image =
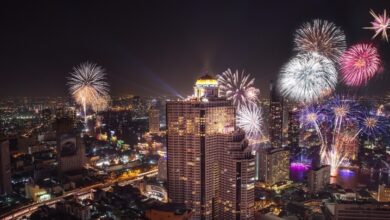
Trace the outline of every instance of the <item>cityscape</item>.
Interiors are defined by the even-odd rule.
[[[25,2],[5,3],[1,9],[3,29],[0,72],[0,219],[9,220],[144,220],[348,220],[390,220],[390,45],[388,37],[390,29],[390,2],[386,0],[319,0],[265,1],[259,0],[230,2],[81,1]]]

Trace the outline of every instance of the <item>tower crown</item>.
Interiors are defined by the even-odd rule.
[[[208,74],[206,74],[197,79],[196,83],[195,81],[194,92],[194,96],[199,99],[201,98],[216,97],[218,96],[218,81],[212,76]]]

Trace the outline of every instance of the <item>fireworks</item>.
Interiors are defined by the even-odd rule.
[[[390,29],[390,19],[387,15],[386,11],[385,9],[383,15],[377,14],[372,10],[370,10],[370,14],[373,16],[374,20],[374,21],[371,22],[371,27],[365,27],[365,29],[370,29],[375,31],[375,33],[373,37],[373,39],[379,35],[380,34],[384,40],[388,41],[387,29]]]
[[[105,99],[104,97],[108,97],[108,84],[105,80],[105,75],[104,69],[97,65],[92,63],[83,63],[78,66],[73,68],[73,72],[69,78],[68,84],[70,87],[70,92],[78,104],[82,105],[84,113],[84,118],[86,121],[86,114],[87,106],[92,106],[97,104],[102,98]]]
[[[278,83],[279,89],[282,95],[294,101],[306,102],[307,103],[316,101],[333,91],[337,83],[337,72],[333,62],[327,58],[316,53],[309,53],[307,54],[300,54],[292,59],[282,68]]]
[[[246,134],[249,139],[257,139],[261,134],[261,130],[263,121],[261,108],[260,108],[255,104],[250,104],[248,105],[244,105],[238,110],[237,119],[237,126],[244,130]]]
[[[101,96],[97,98],[95,102],[93,102],[91,106],[94,112],[99,112],[104,111],[109,107],[110,97],[106,96]]]
[[[362,44],[357,44],[348,49],[340,58],[340,63],[342,75],[342,78],[345,84],[349,86],[359,86],[367,83],[378,71],[380,67],[381,61],[377,49],[373,45],[364,43]]]
[[[326,152],[326,164],[330,165],[331,169],[331,176],[337,176],[337,173],[338,169],[342,163],[346,158],[345,153],[335,147]]]
[[[258,99],[260,91],[254,87],[254,78],[251,78],[250,74],[244,74],[244,72],[240,73],[237,71],[233,73],[229,68],[228,70],[217,76],[218,78],[219,91],[221,96],[225,96],[229,100],[233,100],[233,104],[239,107],[243,105],[250,104],[255,104]]]
[[[358,119],[360,128],[358,132],[356,133],[355,137],[362,133],[366,135],[375,137],[375,136],[379,134],[383,134],[387,132],[386,129],[386,118],[384,117],[368,114],[367,114],[362,117]]]
[[[295,42],[295,50],[301,53],[314,52],[318,53],[330,59],[336,63],[346,47],[346,38],[344,32],[338,27],[334,23],[323,20],[317,19],[310,22],[304,23],[300,28],[296,30],[294,44]]]

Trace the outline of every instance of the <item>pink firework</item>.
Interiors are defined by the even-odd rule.
[[[386,39],[384,40],[388,41],[387,29],[390,29],[390,19],[387,15],[386,11],[385,9],[383,15],[379,14],[377,14],[372,10],[371,9],[370,14],[374,17],[374,21],[371,22],[372,27],[365,27],[365,29],[370,29],[375,31],[375,33],[373,37],[374,38],[380,34],[382,35],[382,39]]]
[[[365,84],[379,71],[381,64],[380,57],[376,48],[372,44],[363,43],[357,44],[346,50],[340,59],[340,63],[342,75],[342,78],[345,84],[349,86],[360,86]]]

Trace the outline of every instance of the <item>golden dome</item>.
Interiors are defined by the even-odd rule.
[[[204,75],[198,79],[197,80],[195,84],[196,85],[218,85],[218,83],[216,79],[214,77],[207,74],[205,75]]]

